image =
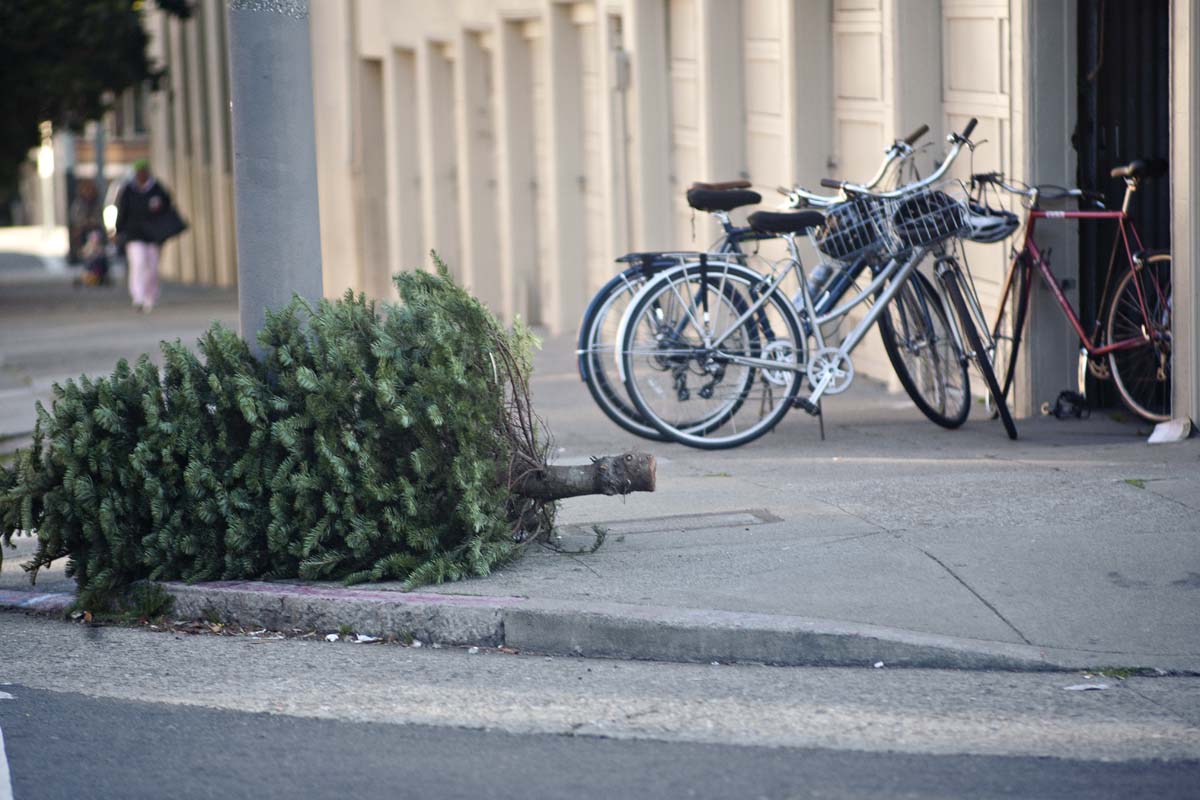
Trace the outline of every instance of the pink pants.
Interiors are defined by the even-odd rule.
[[[157,302],[159,292],[158,271],[161,246],[153,243],[138,241],[129,241],[126,246],[126,252],[128,271],[128,287],[133,303],[140,306],[153,305]]]

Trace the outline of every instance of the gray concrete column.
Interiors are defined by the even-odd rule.
[[[238,262],[238,289],[241,332],[257,353],[256,335],[263,325],[266,308],[277,309],[287,304],[295,293],[315,303],[322,295],[322,281],[308,0],[229,0],[229,30],[233,155]]]

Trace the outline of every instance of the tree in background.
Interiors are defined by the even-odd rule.
[[[146,0],[0,0],[0,71],[4,84],[0,97],[0,193],[13,187],[30,150],[40,144],[39,123],[49,120],[57,128],[81,129],[86,121],[99,119],[107,109],[105,99],[148,80],[155,84],[165,71],[150,63],[146,55],[148,37],[141,23]],[[158,8],[185,19],[192,13],[189,0],[155,0]]]

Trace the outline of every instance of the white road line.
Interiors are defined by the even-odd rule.
[[[5,751],[3,733],[2,729],[0,729],[0,800],[12,800],[14,798],[7,758]]]

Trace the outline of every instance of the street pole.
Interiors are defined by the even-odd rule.
[[[322,296],[322,284],[308,0],[229,0],[228,13],[240,331],[256,354],[262,354],[256,338],[265,320],[265,309],[281,309],[295,294],[314,302]]]

